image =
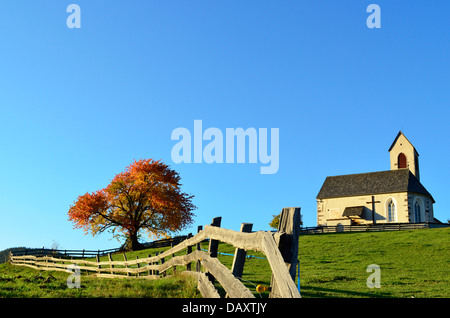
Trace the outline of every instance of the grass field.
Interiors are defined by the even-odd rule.
[[[435,297],[450,297],[450,228],[403,231],[351,233],[328,234],[317,236],[301,236],[300,241],[302,296],[307,297]],[[380,266],[381,272],[381,287],[372,289],[367,287],[366,280],[371,273],[366,273],[367,265],[376,264]]]
[[[112,297],[129,298],[140,298],[144,297],[153,298],[197,298],[201,296],[196,287],[196,282],[192,279],[177,276],[169,278],[157,280],[135,279],[110,279],[81,276],[81,288],[68,289],[66,281],[70,274],[64,272],[42,271],[34,270],[26,267],[3,264],[0,267],[0,297],[41,298],[82,298],[93,297],[108,298]]]
[[[450,228],[403,231],[347,233],[306,235],[300,237],[299,248],[301,292],[302,297],[402,297],[450,297]],[[194,280],[175,276],[154,281],[139,279],[101,279],[90,276],[81,276],[81,289],[67,289],[66,280],[69,274],[62,272],[54,272],[38,271],[27,268],[2,264],[0,268],[0,297],[165,297],[181,297],[185,298],[200,297]],[[257,284],[270,285],[271,272],[267,259],[249,258],[246,263],[242,281],[254,292],[256,297],[267,297],[267,293],[260,295],[255,290]],[[379,265],[381,270],[381,288],[367,288],[366,281],[370,274],[366,270],[369,264]],[[128,253],[127,259],[143,258],[167,248],[153,250],[146,250]],[[233,256],[219,254],[218,259],[230,269]],[[219,252],[233,254],[235,249],[231,246],[220,243]],[[113,255],[114,260],[123,260],[122,254]],[[248,252],[249,255],[264,257],[261,253]]]

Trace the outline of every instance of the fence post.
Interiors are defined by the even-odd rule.
[[[200,260],[197,260],[196,265],[196,272],[200,272],[201,270],[201,264]],[[196,249],[197,251],[201,251],[201,242],[199,242],[198,244],[197,242]],[[199,233],[203,228],[204,227],[200,225],[199,227],[198,225],[197,233]]]
[[[292,208],[283,208],[280,217],[278,229],[278,233],[284,233],[284,235],[279,235],[274,237],[280,239],[277,243],[282,256],[290,274],[295,283],[296,269],[298,261],[298,248],[300,224],[301,222],[300,207],[294,207]],[[279,297],[279,288],[272,274],[271,285],[272,289],[271,290],[270,297]]]
[[[174,265],[172,266],[173,270],[173,274],[177,273],[176,272],[176,265]],[[171,247],[172,249],[175,245],[176,247],[176,245],[175,241],[172,241],[171,243]],[[176,257],[175,256],[175,254],[172,254],[172,258]]]
[[[154,275],[158,275],[159,277],[159,270],[154,270],[153,273]],[[155,256],[158,256],[159,254],[159,252],[155,252]],[[155,262],[157,263],[152,263],[158,265],[159,265],[159,261]]]
[[[187,247],[187,254],[188,256],[191,252],[192,254],[192,247],[191,245]],[[186,266],[186,270],[189,271],[191,271],[191,263],[188,263]],[[187,237],[187,239],[191,238],[192,237],[192,233],[189,233]]]
[[[217,257],[219,241],[211,239],[210,239],[208,252],[210,253],[210,257],[218,258]],[[221,217],[215,217],[212,222],[211,225],[211,226],[220,227],[221,225]]]
[[[231,270],[233,275],[237,278],[242,278],[244,267],[246,255],[246,251],[243,249],[236,248]],[[243,223],[242,222],[240,231],[243,232],[248,233],[252,231],[252,228],[253,224],[251,223]]]
[[[139,270],[140,266],[139,263],[137,263],[137,267]],[[137,275],[137,277],[140,277],[140,274],[138,270]],[[139,259],[139,256],[136,256],[136,260]]]
[[[148,274],[149,276],[153,274],[153,270],[149,270]],[[151,254],[148,254],[148,258],[151,258]],[[148,263],[148,265],[152,265],[152,263]]]
[[[219,241],[211,239],[210,238],[208,251],[210,255],[210,257],[215,258],[217,258],[218,252]],[[211,225],[211,226],[220,227],[221,225],[221,217],[215,217],[212,222]],[[207,272],[207,277],[208,277],[212,284],[214,284],[215,280],[214,276],[212,274],[208,273]]]
[[[128,267],[127,261],[127,257],[125,253],[126,252],[123,252],[123,256],[125,263],[125,267],[127,270],[127,277],[129,276]]]
[[[165,258],[163,258],[165,257],[161,258],[161,265],[165,263]],[[163,274],[164,277],[166,277],[166,271],[164,271]]]
[[[99,254],[96,255],[97,269],[97,273],[100,273],[100,270],[98,270],[102,267],[97,263],[101,263],[100,262]]]
[[[114,274],[114,269],[113,271],[114,265],[111,264],[112,260],[112,258],[111,253],[108,253],[109,263],[110,261],[111,274]]]

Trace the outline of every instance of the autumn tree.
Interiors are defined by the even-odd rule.
[[[278,229],[280,217],[281,215],[281,213],[277,215],[272,215],[273,217],[272,221],[269,224],[270,227],[276,230]]]
[[[106,188],[79,196],[68,212],[69,220],[73,222],[75,228],[83,228],[86,234],[90,233],[94,236],[108,230],[115,236],[123,235],[127,238],[123,247],[127,250],[137,250],[143,247],[137,239],[144,233],[156,237],[167,236],[183,229],[192,224],[194,215],[192,211],[196,209],[192,202],[194,196],[181,192],[180,175],[162,162],[147,159],[134,162],[126,168],[124,172],[117,174]]]
[[[270,227],[276,230],[278,229],[281,215],[281,213],[277,215],[272,215],[273,219],[272,220],[269,224]],[[300,220],[300,226],[304,225],[303,224],[302,220],[301,222]]]

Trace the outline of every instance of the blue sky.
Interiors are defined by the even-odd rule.
[[[66,249],[101,249],[117,247],[119,243],[106,234],[93,238],[73,229],[67,217],[68,208],[79,195],[105,187],[112,178],[135,159],[146,158],[162,159],[181,174],[184,191],[195,195],[196,215],[193,227],[181,233],[195,232],[197,225],[209,224],[214,216],[222,216],[222,227],[238,230],[242,222],[254,223],[254,230],[267,230],[273,214],[278,214],[283,207],[301,206],[305,226],[316,225],[316,196],[326,176],[377,171],[390,169],[388,148],[401,129],[420,153],[421,181],[435,199],[435,216],[442,221],[449,219],[449,158],[450,54],[449,1],[298,1],[262,1],[250,0],[184,1],[16,0],[0,2],[0,250],[13,246],[50,247],[54,241]],[[280,164],[277,174],[260,175],[260,164],[174,164],[171,158],[171,132],[178,127],[193,129],[195,119],[202,120],[203,128],[215,127],[225,132],[226,128],[279,128]],[[81,7],[81,29],[68,29],[66,7],[73,2]],[[372,2],[381,7],[381,29],[368,29],[366,8]]]

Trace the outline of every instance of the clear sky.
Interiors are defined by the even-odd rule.
[[[238,230],[242,222],[254,223],[253,230],[267,230],[273,214],[278,214],[283,207],[300,206],[305,226],[316,226],[316,197],[326,176],[389,170],[389,147],[400,129],[419,151],[421,181],[435,199],[435,217],[445,222],[449,219],[450,95],[450,1],[258,0],[193,0],[189,1],[123,0],[16,0],[0,2],[0,250],[14,246],[49,247],[55,242],[65,249],[101,249],[117,247],[121,244],[107,234],[94,238],[74,229],[67,216],[69,207],[79,195],[100,189],[135,159],[148,158],[160,159],[180,173],[184,191],[195,195],[196,215],[193,227],[180,233],[196,232],[197,225],[209,224],[214,216],[222,216],[222,227]],[[171,156],[173,130],[182,126],[194,132],[194,120],[202,120],[203,129],[215,126],[225,134],[226,128],[279,128],[279,168],[276,174],[260,174],[260,163],[209,164],[205,163],[173,163]],[[66,8],[73,2],[81,7],[81,29],[68,29]],[[381,8],[381,28],[368,29],[366,8],[373,2]]]

